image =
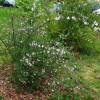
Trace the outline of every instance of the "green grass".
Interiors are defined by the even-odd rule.
[[[100,32],[96,33],[96,39],[95,44],[96,50],[99,54],[100,52]]]
[[[0,100],[4,100],[5,99],[1,96],[0,95]]]
[[[87,84],[90,88],[94,89],[100,96],[100,55],[92,56],[84,56],[86,55],[80,57],[82,58],[76,62],[78,63],[78,66],[80,66],[80,74],[84,79],[85,84]]]

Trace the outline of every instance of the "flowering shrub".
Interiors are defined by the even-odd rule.
[[[25,45],[22,43],[18,46],[23,46],[20,48],[21,47],[17,47],[13,52],[12,50],[13,57],[16,61],[17,65],[16,63],[15,76],[14,74],[13,79],[17,84],[21,84],[22,87],[26,86],[36,90],[40,90],[45,88],[43,87],[47,87],[44,89],[48,89],[49,86],[53,87],[52,86],[51,84],[56,85],[56,83],[58,83],[60,82],[56,80],[57,74],[60,68],[66,65],[67,68],[67,63],[65,63],[65,59],[67,55],[67,53],[65,49],[63,48],[56,47],[46,43],[47,44],[43,44],[40,42],[32,41],[32,42]],[[55,83],[53,84],[53,80]],[[13,54],[14,53],[16,54]]]
[[[15,88],[21,92],[22,91],[31,91],[29,92],[36,91],[51,92],[52,94],[57,92],[58,93],[56,96],[56,94],[50,99],[60,98],[60,95],[63,98],[81,98],[81,94],[83,99],[85,96],[88,96],[85,98],[91,98],[91,94],[86,95],[85,91],[84,93],[85,89],[87,91],[89,90],[87,88],[82,85],[84,84],[80,81],[80,77],[78,75],[78,70],[77,66],[72,64],[72,60],[71,56],[66,47],[63,46],[62,43],[56,40],[51,39],[46,33],[44,35],[44,30],[40,31],[45,25],[41,27],[37,25],[37,20],[34,19],[36,18],[24,17],[24,20],[23,20],[19,18],[18,17],[19,22],[21,20],[21,23],[18,24],[17,22],[17,30],[14,30],[13,35],[13,41],[9,42],[10,45],[9,52],[11,56],[15,67],[11,79],[14,84],[15,84]],[[14,24],[16,25],[15,21]],[[19,28],[18,26],[20,24]],[[33,30],[36,29],[38,30]]]
[[[97,16],[92,13],[92,8],[91,4],[90,4],[87,2],[83,0],[85,2],[78,1],[80,0],[74,1],[76,0],[68,1],[70,0],[66,1],[66,0],[60,3],[62,4],[61,10],[58,11],[60,12],[50,12],[49,17],[47,17],[46,22],[48,19],[47,26],[47,32],[49,29],[49,31],[51,38],[59,40],[59,41],[64,44],[62,45],[68,46],[73,48],[73,50],[78,52],[85,53],[89,54],[95,51],[95,46],[94,48],[95,43],[94,39],[95,33],[93,28],[93,24],[96,19]],[[48,9],[50,8],[47,8],[48,13],[49,12]],[[74,2],[73,4],[71,3]]]
[[[63,74],[61,75],[59,74],[61,71],[69,68],[70,69],[74,67],[67,66],[69,60],[71,55],[70,54],[67,49],[68,48],[63,47],[63,46],[60,42],[53,40],[49,39],[49,37],[45,35],[42,34],[38,29],[38,26],[36,25],[37,21],[35,22],[34,18],[32,19],[29,17],[24,17],[25,21],[19,18],[17,19],[21,20],[21,25],[20,23],[18,24],[16,21],[12,22],[14,25],[14,26],[17,25],[16,27],[19,29],[15,30],[14,29],[13,35],[12,33],[13,38],[9,43],[9,52],[12,58],[12,60],[15,66],[15,69],[13,74],[11,78],[13,83],[14,82],[17,86],[19,90],[19,86],[20,87],[20,91],[24,89],[31,91],[38,90],[45,91],[49,90],[53,92],[57,89],[57,87],[64,78],[63,79]],[[30,19],[32,23],[30,25]],[[18,26],[20,24],[19,28]],[[16,18],[15,16],[14,19]],[[30,28],[33,27],[35,28]],[[35,29],[36,29],[38,30],[34,30]],[[60,80],[58,79],[62,79]],[[40,27],[39,28],[40,30]]]
[[[83,50],[87,50],[87,49],[89,45],[90,49],[93,42],[90,37],[92,37],[92,29],[88,26],[90,26],[90,22],[89,24],[88,21],[87,17],[78,12],[76,13],[77,9],[76,6],[77,3],[73,6],[70,2],[64,3],[63,8],[53,12],[54,13],[50,12],[49,7],[51,7],[52,3],[47,8],[43,7],[44,4],[38,6],[42,6],[40,7],[31,13],[33,14],[28,14],[31,16],[23,16],[19,18],[17,20],[15,16],[12,20],[13,35],[10,37],[11,41],[9,39],[8,46],[8,50],[14,64],[14,71],[11,78],[12,82],[15,83],[16,87],[17,88],[23,91],[27,90],[28,91],[32,91],[36,90],[45,91],[55,92],[57,91],[61,93],[60,95],[59,94],[59,93],[52,98],[56,99],[60,98],[59,96],[63,98],[73,99],[74,96],[75,98],[76,99],[85,98],[87,99],[88,97],[84,91],[87,90],[83,85],[78,74],[78,70],[77,66],[72,64],[72,61],[71,56],[67,49],[67,45],[76,46],[75,49],[77,48]],[[75,0],[71,0],[71,2],[73,1]],[[76,9],[75,9],[73,8],[74,6]],[[70,61],[71,59],[71,63],[70,65]],[[90,96],[89,99],[91,99]],[[67,6],[65,5],[68,4]],[[83,92],[80,91],[82,90]]]
[[[77,1],[72,5],[71,2],[65,1],[64,5],[63,6],[63,12],[61,14],[63,17],[61,21],[58,23],[62,23],[60,24],[61,30],[59,36],[62,42],[63,40],[64,44],[64,45],[73,46],[74,50],[77,51],[81,52],[90,53],[92,51],[94,51],[94,43],[95,45],[94,38],[94,32],[92,28],[92,24],[96,17],[94,16],[93,15],[91,11],[92,7],[91,6],[88,2],[81,3]]]

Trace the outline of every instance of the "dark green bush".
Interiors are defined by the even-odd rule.
[[[2,5],[4,1],[5,0],[0,0],[0,5]]]

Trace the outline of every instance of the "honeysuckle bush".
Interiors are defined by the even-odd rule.
[[[63,67],[64,64],[64,67],[67,67],[67,63],[65,61],[66,55],[67,53],[65,49],[60,47],[56,47],[47,43],[46,44],[32,40],[26,44],[21,43],[21,48],[19,47],[20,45],[12,51],[11,51],[13,55],[12,56],[16,63],[16,67],[15,74],[13,74],[13,79],[17,85],[22,86],[22,89],[25,89],[25,85],[27,90],[27,88],[34,90],[44,90],[50,88],[52,88],[53,85],[59,84],[59,81],[57,79],[57,75],[58,71]],[[14,55],[13,53],[14,51]]]
[[[63,17],[60,22],[61,24],[60,23],[61,30],[59,36],[61,40],[62,41],[63,41],[65,45],[73,46],[75,50],[81,52],[85,53],[84,52],[89,54],[91,52],[93,53],[95,46],[95,32],[93,30],[92,26],[94,22],[98,17],[99,19],[99,17],[93,14],[91,8],[92,10],[92,5],[90,4],[85,0],[81,4],[81,2],[78,1],[80,0],[75,1],[77,0],[74,0],[70,1],[64,1],[64,4],[62,8],[63,9],[61,13],[61,17],[62,15]],[[72,5],[71,2],[74,2]]]
[[[70,58],[71,56],[69,52],[66,47],[62,47],[64,46],[59,42],[54,40],[52,40],[47,36],[49,35],[43,35],[40,30],[39,32],[40,27],[41,26],[37,25],[37,20],[34,19],[36,18],[24,17],[24,20],[22,20],[23,17],[17,19],[22,22],[20,23],[19,23],[16,21],[16,17],[14,17],[15,20],[12,20],[14,25],[13,28],[13,33],[11,37],[14,37],[8,43],[9,52],[12,58],[12,62],[14,63],[15,67],[14,73],[13,74],[11,78],[12,82],[14,82],[20,91],[22,90],[32,91],[36,90],[47,91],[49,90],[53,92],[57,89],[57,86],[61,83],[61,79],[63,82],[64,78],[62,73],[62,76],[60,73],[66,69],[66,72],[68,68],[68,70],[72,71],[74,70],[73,68],[75,67],[68,67],[71,65],[67,65],[69,59],[70,62]],[[17,29],[15,31],[14,29],[15,25]],[[65,78],[69,78],[71,76],[69,76]],[[31,23],[30,25],[30,21],[31,19]],[[20,26],[17,25],[21,24],[20,25]]]
[[[70,1],[66,3],[65,0],[63,4],[60,12],[59,9],[51,9],[56,6],[53,5],[54,2],[50,2],[50,6],[48,1],[45,1],[40,4],[42,5],[37,5],[36,9],[32,12],[26,16],[19,17],[14,16],[12,19],[12,26],[13,32],[7,44],[7,49],[12,58],[12,62],[14,65],[14,71],[12,74],[11,81],[15,84],[15,88],[20,91],[31,91],[31,92],[35,90],[43,91],[50,91],[54,93],[58,90],[60,92],[62,96],[65,91],[65,94],[69,94],[69,98],[75,97],[75,95],[79,98],[86,98],[91,97],[91,93],[88,91],[89,89],[83,86],[82,79],[78,74],[78,70],[77,66],[72,63],[73,62],[72,58],[73,58],[67,48],[68,38],[72,40],[69,45],[75,42],[75,45],[81,46],[85,48],[88,36],[91,37],[92,29],[87,27],[89,26],[83,24],[87,22],[83,22],[80,16],[79,19],[75,15],[79,16],[77,13],[72,13],[73,11],[72,10],[75,5],[79,3],[78,1],[72,6]],[[65,4],[66,4],[70,5],[69,6],[67,11],[66,8]],[[84,34],[85,32],[88,33],[88,30],[91,34]],[[84,89],[89,92],[82,92],[80,90],[85,91]],[[88,93],[88,96],[86,97],[86,93]],[[48,4],[48,7],[44,6]],[[69,9],[71,5],[72,9]],[[66,33],[70,33],[70,35],[68,34]],[[61,93],[62,90],[63,93]],[[76,33],[78,32],[79,34]]]
[[[71,47],[73,50],[78,52],[90,54],[91,53],[92,55],[95,51],[95,29],[100,26],[99,17],[98,15],[92,13],[92,5],[86,0],[67,0],[68,1],[64,0],[66,1],[54,2],[50,2],[50,6],[44,6],[48,4],[48,2],[45,2],[44,5],[42,4],[41,10],[37,5],[36,9],[37,7],[36,11],[38,11],[38,14],[37,14],[40,19],[42,19],[42,23],[47,23],[45,28],[50,36],[51,38],[59,40],[63,45]],[[98,24],[95,28],[94,22],[98,21]],[[59,6],[54,6],[57,5]]]
[[[8,43],[8,47],[9,55],[10,53],[12,60],[13,65],[14,63],[14,70],[11,77],[11,80],[15,87],[17,91],[21,92],[21,91],[25,92],[26,91],[32,92],[33,91],[41,91],[46,93],[52,93],[52,98],[49,99],[53,99],[62,97],[63,98],[83,98],[81,99],[88,98],[92,98],[94,97],[94,93],[92,96],[92,93],[88,87],[83,85],[82,79],[78,74],[79,69],[78,69],[76,65],[72,63],[73,59],[73,58],[69,51],[68,52],[68,48],[63,46],[62,43],[56,40],[50,38],[49,35],[46,34],[45,35],[43,30],[41,31],[39,30],[45,26],[44,24],[39,26],[37,23],[37,17],[36,17],[25,16],[23,20],[23,17],[14,17],[12,21],[13,28],[13,32]],[[19,24],[17,20],[19,20],[20,23]],[[56,95],[53,96],[53,93],[54,94]],[[60,96],[59,94],[60,92]]]

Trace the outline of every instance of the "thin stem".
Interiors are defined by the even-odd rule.
[[[14,17],[12,15],[12,22],[11,20],[12,24],[12,33],[13,43],[15,47],[15,35],[14,22]]]

